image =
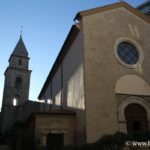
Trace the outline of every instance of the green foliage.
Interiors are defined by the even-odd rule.
[[[40,145],[36,146],[35,150],[47,150],[47,147],[44,145]]]
[[[146,131],[144,132],[137,132],[131,133],[127,135],[128,139],[128,140],[132,141],[136,141],[140,142],[141,141],[146,141],[150,140],[150,131]]]
[[[113,134],[108,134],[104,135],[94,143],[90,144],[86,144],[82,146],[66,146],[62,149],[65,150],[121,150],[124,146],[126,141],[148,141],[150,138],[150,131],[146,131],[148,132],[140,132],[132,133],[128,134],[120,132],[116,132],[116,133],[112,135]]]
[[[124,146],[126,141],[148,141],[150,138],[150,131],[146,131],[148,132],[139,132],[127,134],[121,132],[117,132],[114,134],[108,134],[104,135],[100,138],[94,143],[90,144],[86,144],[81,146],[77,146],[69,145],[62,148],[62,150],[121,150]],[[23,134],[22,145],[22,150],[27,150],[25,149],[32,150],[46,150],[46,146],[43,145],[42,146],[40,137],[35,139],[31,135],[23,133],[22,130],[23,127],[21,123],[17,124],[9,131],[7,131],[3,134],[4,135],[0,134],[0,139],[4,140],[1,142],[6,143],[12,145],[15,147],[16,141],[17,136],[18,138],[18,134]]]
[[[122,147],[123,147],[125,142],[127,138],[126,134],[119,132],[115,133],[114,135],[108,134],[109,135],[104,135],[97,141],[95,142],[97,143],[93,143],[94,147],[96,145],[98,145],[98,147],[102,150],[120,150],[121,148]]]

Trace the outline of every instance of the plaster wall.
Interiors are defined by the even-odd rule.
[[[52,91],[51,93],[52,90],[51,89],[52,83],[50,83],[47,88],[45,95],[45,99],[48,100],[48,99],[52,99]],[[44,97],[43,98],[44,100]]]
[[[83,42],[82,31],[80,31],[70,47],[68,51],[57,70],[54,76],[53,77],[52,81],[49,81],[49,84],[43,95],[43,99],[47,100],[47,99],[51,98],[53,102],[52,109],[60,109],[61,104],[63,109],[70,109],[75,111],[76,113],[77,120],[76,124],[77,130],[77,144],[81,144],[85,142],[85,111],[84,90],[84,82],[83,61]],[[50,91],[52,92],[50,95]]]
[[[85,108],[84,89],[84,80],[83,61],[83,40],[82,31],[81,29],[77,36],[70,48],[64,59],[62,64],[63,68],[63,104],[64,108],[68,108],[75,111],[77,119],[76,118],[77,124],[76,122],[77,128],[77,143],[79,144],[83,144],[85,141]]]
[[[85,88],[86,122],[86,128],[87,142],[93,142],[100,138],[104,134],[115,133],[113,132],[119,131],[118,118],[118,97],[119,95],[115,93],[115,86],[118,79],[123,76],[129,74],[140,76],[150,86],[150,68],[150,51],[150,44],[149,40],[150,34],[150,25],[146,22],[131,12],[126,9],[122,7],[123,8],[119,8],[94,14],[93,15],[85,16],[82,19],[83,26],[84,52],[84,60]],[[120,39],[124,39],[124,41],[129,41],[133,44],[137,43],[136,47],[141,49],[143,56],[143,61],[136,66],[132,68],[122,64],[117,58],[115,53],[117,45],[116,45]]]
[[[53,108],[57,108],[59,106],[60,108],[61,104],[61,91],[62,93],[61,84],[61,66],[60,66],[55,74],[54,78],[53,76],[52,85],[52,96],[53,104]]]

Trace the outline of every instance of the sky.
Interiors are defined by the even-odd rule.
[[[73,19],[77,13],[77,12],[88,9],[102,6],[120,1],[118,0],[0,0],[0,61],[0,108],[1,106],[4,84],[4,73],[8,65],[8,61],[9,57],[14,49],[19,39],[21,30],[21,26],[23,26],[22,31],[22,37],[28,51],[30,59],[29,65],[29,69],[32,70],[30,84],[30,90],[29,95],[30,93],[29,100],[36,100],[41,90],[51,68],[65,40],[68,34],[71,27],[74,23]],[[147,0],[124,0],[134,7],[136,7]]]

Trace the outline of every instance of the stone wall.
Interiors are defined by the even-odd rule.
[[[0,150],[11,150],[11,147],[7,145],[0,145]]]
[[[47,136],[49,133],[54,133],[63,134],[64,136],[64,145],[76,144],[76,119],[74,115],[59,115],[43,114],[41,115],[35,115],[35,140],[39,138],[40,138],[42,144],[46,146]]]

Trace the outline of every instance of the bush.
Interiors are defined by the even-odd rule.
[[[138,142],[142,141],[146,141],[150,140],[150,131],[146,131],[144,132],[137,132],[128,134],[128,140],[133,141],[138,141]]]
[[[113,135],[110,134],[102,136],[98,141],[95,141],[97,142],[92,145],[96,145],[94,144],[98,145],[99,145],[99,146],[102,150],[105,149],[103,150],[107,149],[105,150],[109,149],[114,150],[118,150],[122,148],[120,147],[123,147],[126,140],[127,142],[127,135],[125,133],[119,132],[117,132]]]
[[[146,131],[148,132],[140,132],[132,133],[128,134],[120,132],[116,132],[116,133],[112,135],[113,134],[108,134],[104,135],[98,140],[94,143],[90,144],[86,144],[82,146],[66,146],[62,149],[65,150],[120,150],[125,146],[125,142],[128,141],[148,141],[150,138],[150,131]]]

